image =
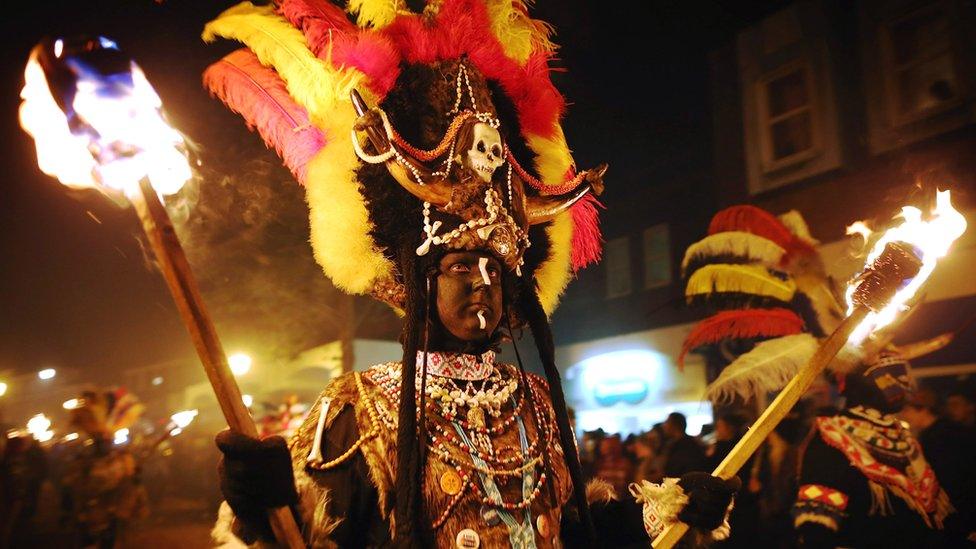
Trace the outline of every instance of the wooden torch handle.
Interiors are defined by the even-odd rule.
[[[870,311],[864,307],[857,307],[819,347],[811,359],[784,388],[712,473],[715,476],[725,479],[729,479],[735,476],[766,438],[788,413],[808,389],[813,382],[845,345],[853,331]],[[671,549],[689,529],[688,525],[682,522],[674,522],[653,540],[654,549]]]
[[[171,221],[163,205],[147,179],[140,180],[139,191],[128,197],[133,203],[158,262],[162,273],[193,342],[221,409],[230,429],[248,436],[257,437],[258,433],[253,420],[243,402],[240,390],[230,369],[223,349],[201,296],[195,279]],[[293,516],[287,507],[268,510],[270,522],[279,543],[291,549],[305,548],[305,544]]]

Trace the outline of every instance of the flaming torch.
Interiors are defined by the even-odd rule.
[[[95,188],[121,203],[130,202],[135,208],[183,321],[187,328],[230,428],[255,438],[259,435],[240,393],[173,226],[159,196],[177,193],[192,174],[186,155],[185,139],[162,116],[160,99],[137,64],[120,51],[116,44],[105,37],[46,40],[32,50],[26,68],[20,118],[22,127],[35,139],[40,169],[72,188]],[[305,547],[293,517],[286,507],[269,511],[271,524],[280,543],[292,548]]]
[[[848,316],[822,343],[812,358],[783,389],[750,429],[711,474],[727,480],[735,475],[838,353],[847,345],[858,348],[872,332],[891,323],[904,311],[934,270],[939,260],[947,254],[951,244],[966,231],[966,219],[952,208],[949,191],[939,191],[936,198],[936,206],[928,220],[923,220],[922,212],[915,207],[902,208],[902,223],[889,229],[875,242],[866,260],[865,267],[851,282],[847,288]],[[664,530],[652,543],[655,549],[671,549],[689,529],[688,524],[676,522]]]
[[[170,419],[164,427],[160,435],[148,448],[142,455],[143,459],[147,458],[165,441],[172,437],[178,436],[195,418],[198,414],[198,410],[195,409],[191,410],[186,410],[173,414]]]

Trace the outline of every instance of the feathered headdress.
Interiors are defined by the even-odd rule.
[[[123,388],[86,391],[73,401],[73,406],[69,411],[71,424],[84,431],[95,438],[108,437],[118,430],[131,427],[141,416],[145,410],[144,406],[136,396]]]
[[[685,292],[689,302],[718,309],[717,313],[699,323],[688,336],[683,346],[680,362],[688,352],[703,346],[738,347],[748,351],[734,357],[708,389],[706,395],[712,401],[721,402],[738,396],[745,399],[760,392],[774,391],[783,387],[807,361],[817,348],[817,338],[843,318],[843,311],[834,293],[806,225],[799,213],[791,212],[779,218],[759,208],[747,205],[731,207],[716,214],[709,227],[709,235],[688,248],[683,264],[684,271],[690,274]]]
[[[240,41],[248,47],[212,65],[204,75],[205,86],[256,129],[306,188],[311,224],[311,241],[316,258],[335,285],[350,293],[369,294],[401,309],[403,305],[402,279],[397,267],[397,247],[407,230],[424,246],[470,247],[486,243],[504,263],[534,279],[545,310],[551,314],[573,271],[599,258],[601,250],[593,192],[602,190],[602,169],[577,173],[559,123],[566,102],[549,80],[549,62],[553,53],[549,26],[530,18],[522,1],[451,0],[434,3],[421,13],[412,13],[398,2],[351,1],[347,12],[325,0],[282,0],[269,7],[244,2],[226,11],[205,27],[204,39],[222,37]],[[352,100],[354,90],[364,99],[358,107]]]
[[[601,242],[596,215],[605,167],[577,172],[559,122],[566,102],[548,77],[554,50],[548,25],[530,18],[525,0],[437,0],[417,9],[401,0],[350,0],[344,8],[325,0],[279,0],[267,7],[241,2],[204,27],[204,39],[229,38],[247,46],[209,67],[203,78],[207,87],[262,135],[305,188],[310,211],[311,241],[315,257],[334,284],[345,292],[371,295],[405,312],[401,390],[397,441],[396,534],[398,542],[414,540],[424,527],[419,521],[420,453],[415,405],[416,355],[429,310],[429,269],[435,255],[448,250],[479,250],[492,254],[511,271],[519,289],[510,299],[513,316],[529,325],[546,371],[562,446],[583,523],[589,523],[582,473],[559,379],[548,320],[574,271],[600,258]]]

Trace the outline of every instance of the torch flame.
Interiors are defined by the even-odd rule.
[[[175,413],[171,416],[171,420],[176,428],[182,429],[188,426],[198,414],[198,410],[195,409],[191,410],[187,410]]]
[[[953,242],[965,232],[967,225],[965,217],[952,207],[950,191],[938,191],[936,198],[936,206],[928,220],[923,220],[921,210],[913,207],[902,207],[901,217],[905,220],[899,225],[886,230],[874,244],[864,264],[870,266],[880,255],[889,242],[903,242],[913,246],[923,265],[917,275],[898,291],[885,308],[877,312],[871,312],[852,333],[849,342],[853,344],[859,344],[874,331],[888,325],[907,307],[906,303],[910,301],[933,272],[939,259],[946,255]],[[847,289],[848,314],[855,308],[851,298],[857,285],[851,284]]]
[[[70,119],[55,99],[39,58],[40,46],[32,52],[25,70],[25,86],[21,94],[20,121],[22,127],[35,139],[40,169],[70,187],[120,191],[130,194],[137,191],[139,180],[146,176],[158,194],[165,195],[177,193],[192,174],[185,152],[186,144],[181,134],[166,123],[162,115],[160,99],[138,66],[130,61],[129,70],[112,74],[103,74],[67,51],[62,58],[63,43],[59,40],[54,47],[57,60],[70,68],[75,78],[71,92]],[[103,39],[99,47],[118,50],[114,43]]]

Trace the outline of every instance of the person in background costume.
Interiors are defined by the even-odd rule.
[[[791,514],[800,544],[811,547],[923,546],[944,540],[942,529],[952,507],[912,435],[892,414],[903,406],[910,383],[907,360],[921,347],[931,352],[931,344],[908,345],[900,350],[890,345],[890,333],[882,331],[857,348],[847,347],[830,366],[833,373],[846,379],[846,406],[838,413],[817,418],[800,459],[799,486]],[[737,400],[748,402],[782,388],[818,349],[818,339],[832,332],[844,316],[844,308],[802,217],[794,211],[778,217],[753,206],[733,206],[714,215],[706,238],[688,247],[683,264],[688,277],[686,294],[691,303],[711,305],[718,311],[695,326],[685,343],[685,351],[704,348],[728,363],[708,389],[709,398],[719,404]]]
[[[233,38],[248,45],[213,65],[205,75],[205,85],[260,132],[306,188],[311,214],[312,245],[319,262],[335,285],[351,293],[367,293],[403,312],[402,359],[339,377],[326,388],[288,445],[279,436],[258,440],[227,431],[216,437],[222,453],[221,484],[227,503],[213,535],[220,541],[271,541],[266,509],[292,504],[309,546],[549,547],[558,545],[613,546],[647,539],[677,517],[708,532],[722,525],[736,485],[700,472],[665,481],[666,486],[632,486],[632,494],[614,494],[606,485],[585,486],[558,373],[548,318],[573,271],[599,258],[599,240],[594,196],[602,191],[605,166],[577,172],[558,123],[565,103],[548,78],[548,64],[553,52],[548,25],[531,19],[523,2],[448,0],[421,5],[368,1],[339,6],[320,0],[284,0],[272,6],[237,5],[208,25],[204,36]],[[533,334],[546,375],[542,378],[494,358],[500,343],[517,341],[525,328]]]
[[[114,548],[121,527],[129,520],[146,516],[148,512],[146,492],[139,479],[139,465],[136,457],[127,446],[115,444],[115,433],[132,426],[142,414],[144,407],[134,395],[122,389],[103,391],[86,391],[81,395],[75,408],[70,410],[71,425],[91,438],[92,445],[83,445],[65,466],[62,482],[71,507],[68,511],[77,527],[81,547]]]

